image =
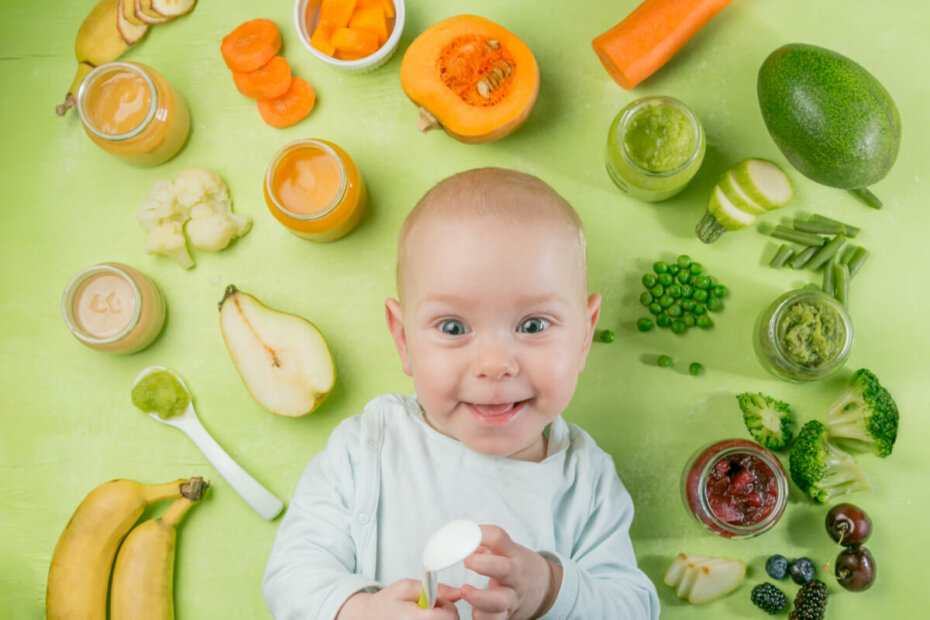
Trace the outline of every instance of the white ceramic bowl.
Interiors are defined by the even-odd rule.
[[[398,46],[405,22],[405,9],[404,0],[393,0],[395,10],[394,27],[385,44],[372,54],[364,58],[353,60],[340,60],[322,53],[310,44],[311,37],[318,20],[321,0],[296,0],[294,14],[295,27],[299,37],[308,51],[314,56],[329,65],[348,73],[366,73],[374,70],[386,63],[391,57]]]

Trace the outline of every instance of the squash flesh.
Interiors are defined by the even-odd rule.
[[[480,143],[493,141],[512,132],[528,117],[538,93],[539,73],[533,54],[523,41],[499,25],[477,16],[457,16],[438,23],[425,31],[409,46],[402,63],[400,75],[403,88],[412,101],[432,115],[450,135],[466,143]]]

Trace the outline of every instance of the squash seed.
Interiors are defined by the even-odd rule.
[[[484,80],[482,80],[477,83],[476,88],[479,95],[484,98],[488,100],[490,94],[489,87],[488,83]]]
[[[495,40],[490,40],[486,43],[490,48],[495,50],[499,49],[500,46],[499,41]]]
[[[506,61],[502,60],[501,59],[500,63],[503,67],[503,72],[505,77],[509,76],[512,72],[512,69],[510,65]]]
[[[503,81],[503,80],[505,76],[504,72],[499,68],[501,67],[494,67],[492,73],[496,77],[498,81]]]

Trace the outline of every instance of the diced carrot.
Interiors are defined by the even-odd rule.
[[[348,27],[351,29],[361,30],[375,34],[378,38],[378,42],[379,46],[384,44],[387,40],[388,36],[388,26],[384,11],[381,5],[364,8],[357,8],[349,22]]]
[[[315,100],[315,92],[308,82],[298,77],[292,77],[290,86],[284,94],[275,98],[258,100],[258,109],[261,116],[266,123],[277,128],[284,128],[295,124],[307,116],[314,106]]]
[[[331,41],[336,50],[363,57],[375,52],[379,48],[377,35],[365,31],[348,28],[340,28],[334,32]]]
[[[593,48],[611,76],[622,88],[631,89],[661,67],[716,14],[729,4],[732,0],[645,0],[621,22],[592,41]]]
[[[283,56],[275,56],[265,65],[254,71],[246,73],[233,72],[233,79],[239,92],[245,96],[255,99],[265,99],[277,97],[284,94],[288,90],[291,80],[291,72],[289,64]]]
[[[322,0],[320,10],[318,25],[327,38],[331,38],[337,29],[346,27],[351,17],[356,5],[356,0]]]
[[[273,58],[280,49],[281,45],[280,33],[275,23],[267,19],[260,18],[243,23],[225,37],[221,44],[221,52],[227,66],[234,72],[249,72],[259,69]]]
[[[310,42],[312,46],[324,54],[329,56],[333,56],[335,49],[332,44],[329,37],[323,32],[322,28],[318,25],[313,34]]]

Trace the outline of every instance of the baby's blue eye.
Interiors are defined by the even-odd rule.
[[[518,332],[532,334],[538,333],[546,329],[550,324],[547,320],[540,318],[531,318],[524,321],[520,326]]]
[[[467,331],[467,329],[461,321],[453,319],[449,319],[442,322],[439,326],[439,331],[445,335],[454,336],[464,335]]]

